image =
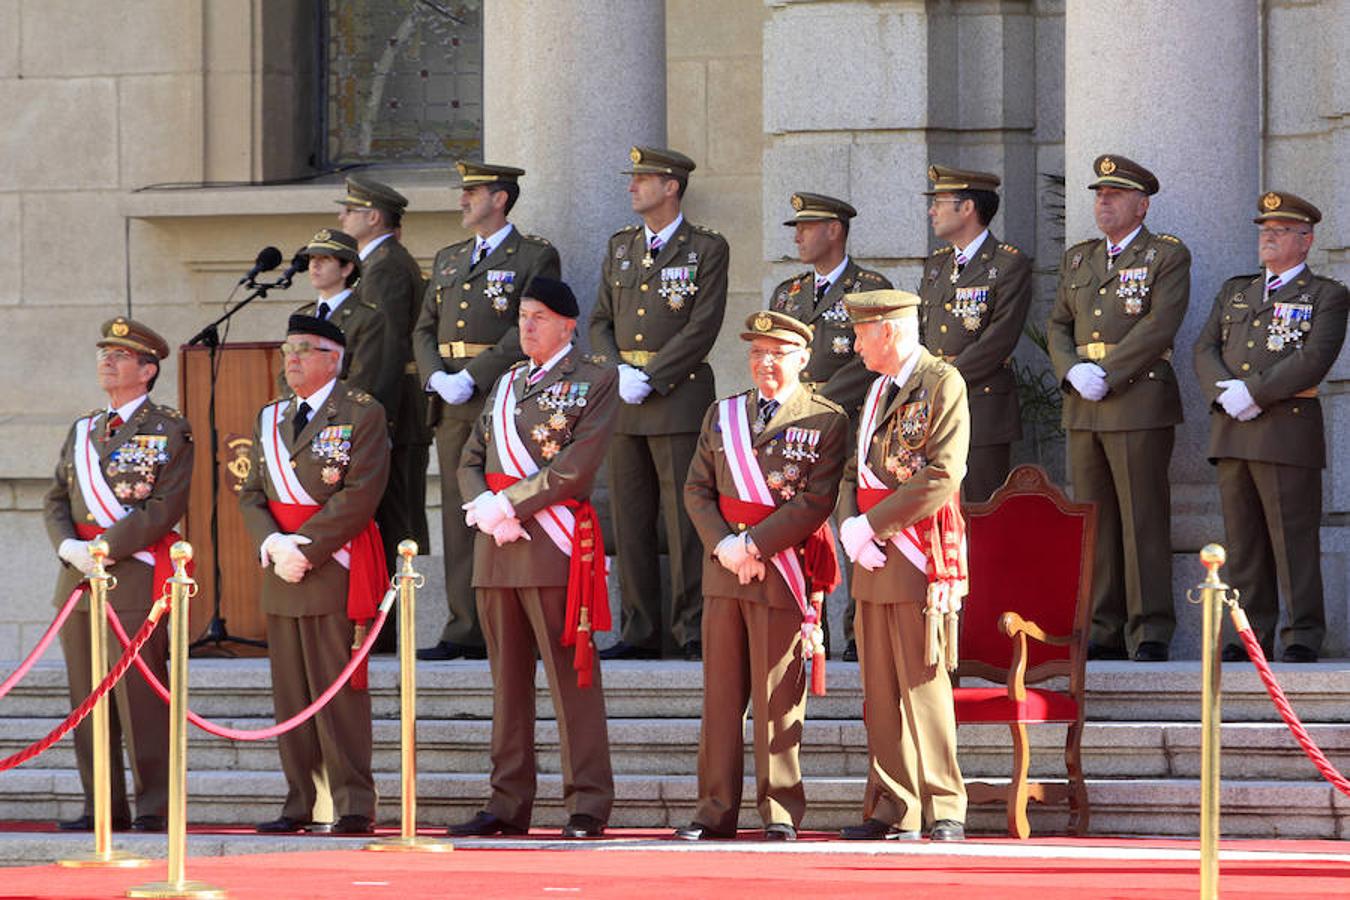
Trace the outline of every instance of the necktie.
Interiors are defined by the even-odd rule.
[[[958,251],[955,256],[954,263],[950,278],[951,283],[955,284],[969,259],[963,251]]]
[[[1273,273],[1268,276],[1265,289],[1267,296],[1280,288],[1283,283],[1279,275]]]
[[[830,286],[831,282],[827,279],[817,279],[816,283],[815,292],[816,303],[819,303],[823,298]]]
[[[120,428],[124,421],[118,412],[112,411],[108,416],[106,420],[103,440],[106,444],[111,439],[115,431]]]
[[[653,235],[649,243],[649,252],[654,255],[659,252],[662,245],[662,241],[659,235]]]
[[[326,320],[330,317],[331,309],[327,302],[320,302],[318,306],[318,319]]]
[[[532,370],[528,376],[527,383],[532,386],[539,382],[543,378],[547,371],[543,366],[531,366]]]
[[[311,414],[311,409],[307,402],[301,402],[298,407],[293,420],[293,441],[298,439],[308,422]]]
[[[1108,256],[1108,268],[1114,267],[1115,260],[1119,256],[1123,249],[1121,246],[1109,243],[1107,252]]]
[[[487,242],[481,240],[477,242],[471,265],[475,266],[480,263],[487,254],[488,248]]]
[[[758,412],[754,428],[756,434],[763,432],[779,407],[779,401],[772,399],[759,398],[758,403]]]
[[[886,392],[885,400],[881,408],[882,414],[889,408],[894,401],[899,391],[899,385],[893,378]]]

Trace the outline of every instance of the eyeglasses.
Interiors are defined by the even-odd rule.
[[[96,358],[100,361],[111,361],[116,364],[131,360],[139,360],[139,356],[131,351],[125,349],[113,347],[103,347],[98,349]]]
[[[1311,233],[1308,229],[1288,226],[1275,226],[1271,227],[1263,227],[1259,230],[1261,235],[1273,235],[1279,237],[1284,237],[1291,234],[1306,235]]]
[[[936,208],[939,203],[950,203],[958,206],[965,201],[960,199],[954,199],[948,198],[942,199],[934,198],[930,200],[929,208]]]
[[[303,358],[307,357],[313,353],[328,353],[335,352],[330,348],[321,347],[307,342],[287,342],[282,344],[279,349],[282,357],[297,356]]]
[[[749,354],[751,361],[758,363],[767,360],[776,364],[781,362],[792,355],[799,352],[803,348],[793,348],[784,350],[752,349]]]

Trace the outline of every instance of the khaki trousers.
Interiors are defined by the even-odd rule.
[[[448,619],[439,640],[477,648],[483,646],[484,638],[479,624],[472,579],[474,544],[477,529],[466,526],[462,506],[465,501],[461,495],[457,475],[461,453],[472,431],[473,423],[450,418],[443,415],[436,429],[436,445],[441,476],[441,509],[446,599],[448,608]]]

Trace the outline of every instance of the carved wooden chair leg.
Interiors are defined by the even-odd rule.
[[[1031,835],[1027,811],[1029,793],[1027,781],[1028,777],[1030,752],[1027,728],[1023,723],[1014,723],[1009,725],[1013,747],[1013,764],[1008,790],[1007,822],[1009,835],[1023,840]]]
[[[1087,833],[1090,815],[1088,797],[1081,759],[1081,737],[1083,726],[1081,722],[1076,722],[1068,726],[1065,749],[1065,761],[1068,780],[1070,813],[1069,830],[1080,836]]]

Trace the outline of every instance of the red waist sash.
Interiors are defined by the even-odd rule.
[[[155,542],[142,549],[152,554],[154,558],[152,584],[151,603],[163,595],[163,589],[167,579],[173,575],[173,566],[170,554],[170,549],[174,543],[181,540],[181,536],[175,531],[170,531]],[[90,541],[106,532],[103,527],[86,523],[74,522],[77,535],[81,540]],[[190,559],[187,565],[187,570],[190,576],[195,568],[194,562]]]
[[[350,556],[347,614],[352,621],[365,624],[376,616],[379,604],[388,586],[384,550],[378,527],[372,519],[360,533],[353,537],[347,546]],[[268,499],[269,510],[280,528],[287,533],[296,533],[304,523],[323,507],[316,505],[287,504]]]
[[[837,560],[833,535],[826,520],[807,539],[803,547],[803,566],[810,592],[830,592],[840,583],[840,572]],[[779,507],[745,501],[729,495],[719,494],[718,507],[725,521],[749,527],[760,523]]]
[[[967,577],[967,559],[964,551],[965,523],[959,506],[959,494],[954,494],[936,513],[917,522],[913,526],[920,539],[919,544],[927,560],[927,575],[930,583],[937,581],[964,582]],[[866,488],[859,486],[856,490],[856,501],[860,513],[865,514],[895,491],[883,488]]]

